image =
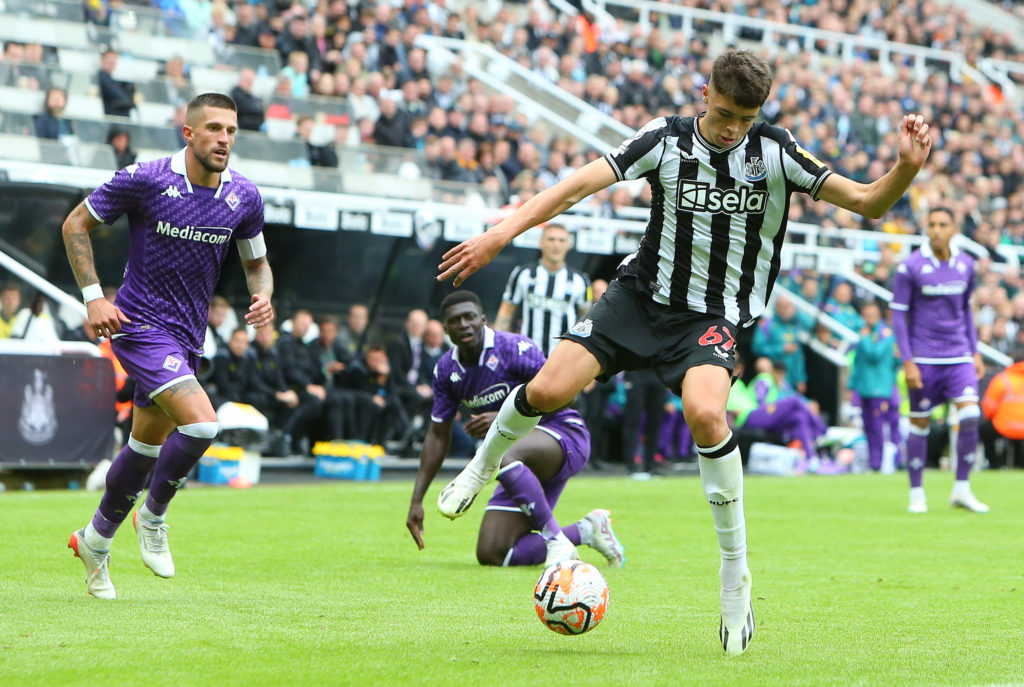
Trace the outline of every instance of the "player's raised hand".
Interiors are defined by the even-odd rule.
[[[424,550],[424,544],[422,539],[424,511],[421,503],[417,502],[411,502],[406,524],[415,542],[420,550]]]
[[[90,330],[98,337],[108,337],[120,331],[122,323],[130,323],[131,321],[118,307],[105,298],[97,298],[86,303]]]
[[[507,242],[502,236],[493,231],[488,231],[461,243],[444,254],[442,263],[438,267],[440,273],[437,278],[438,281],[444,281],[454,276],[453,286],[458,287],[473,273],[490,263]]]
[[[929,125],[924,120],[923,116],[919,114],[908,114],[901,120],[899,135],[898,151],[901,159],[919,168],[923,166],[931,150],[932,142]]]
[[[274,312],[273,307],[269,299],[264,294],[254,294],[251,298],[251,304],[248,311],[245,316],[246,323],[254,327],[259,328],[273,323],[274,319]]]

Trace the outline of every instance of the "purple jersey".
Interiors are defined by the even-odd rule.
[[[913,359],[916,363],[946,365],[972,362],[977,345],[976,332],[970,302],[974,286],[974,265],[971,257],[950,245],[950,261],[942,263],[934,255],[929,245],[925,243],[898,266],[895,274],[891,307],[894,312],[893,327],[903,360]]]
[[[484,348],[478,361],[459,361],[458,348],[454,348],[444,354],[435,366],[432,385],[434,393],[432,420],[439,423],[455,419],[460,403],[474,413],[497,411],[512,389],[531,380],[545,362],[545,355],[532,340],[522,335],[497,331],[484,327]],[[540,426],[567,421],[583,422],[579,413],[570,409],[564,409],[541,418]]]
[[[186,174],[184,149],[171,157],[131,165],[116,173],[112,179],[91,193],[86,200],[86,207],[98,221],[110,224],[127,213],[130,230],[129,254],[122,284],[115,302],[131,321],[121,329],[126,333],[144,331],[151,327],[162,328],[197,353],[201,352],[205,336],[210,299],[232,240],[254,239],[262,232],[264,211],[260,193],[253,183],[236,172],[224,169],[219,188],[192,186]]]

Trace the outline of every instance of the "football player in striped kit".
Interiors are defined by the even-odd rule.
[[[530,432],[543,414],[566,405],[593,379],[605,379],[623,369],[652,368],[671,392],[681,395],[684,413],[697,445],[702,485],[713,515],[721,553],[721,642],[727,655],[744,653],[755,631],[751,599],[752,578],[747,564],[741,456],[725,417],[738,327],[751,325],[763,311],[777,277],[791,193],[801,192],[865,216],[879,217],[903,195],[927,159],[932,143],[928,125],[919,114],[905,114],[898,128],[898,160],[886,174],[866,185],[836,174],[799,145],[789,131],[755,120],[773,85],[771,69],[761,57],[750,51],[729,51],[715,60],[709,82],[701,88],[708,109],[695,117],[659,117],[649,122],[611,153],[584,166],[563,181],[537,194],[497,225],[447,251],[439,268],[439,280],[453,278],[456,286],[487,263],[516,236],[552,218],[601,189],[621,180],[645,178],[653,190],[651,217],[637,252],[625,259],[604,297],[565,335],[534,379],[509,395],[474,458],[439,495],[439,510],[451,519],[463,514],[483,485],[494,476],[506,449]]]

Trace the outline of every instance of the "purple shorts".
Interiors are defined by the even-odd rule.
[[[973,363],[965,362],[947,365],[919,364],[923,385],[922,390],[908,389],[911,417],[929,417],[936,406],[946,402],[979,401],[979,383]]]
[[[582,471],[589,458],[590,452],[590,436],[582,420],[577,417],[570,417],[557,421],[538,425],[535,431],[544,431],[556,439],[562,448],[564,458],[562,466],[558,473],[548,480],[541,483],[548,504],[553,510],[569,479]],[[521,511],[504,489],[503,485],[499,483],[488,502],[486,510]]]
[[[152,329],[116,336],[111,341],[111,348],[127,373],[135,381],[134,404],[140,407],[151,405],[153,397],[173,385],[187,379],[195,379],[200,357],[168,333]]]

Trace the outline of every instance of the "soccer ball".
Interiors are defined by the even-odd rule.
[[[604,578],[594,566],[579,560],[568,560],[547,568],[540,577],[534,591],[535,610],[541,622],[550,629],[561,634],[574,635],[585,633],[595,627],[602,619],[608,607],[609,591]]]

